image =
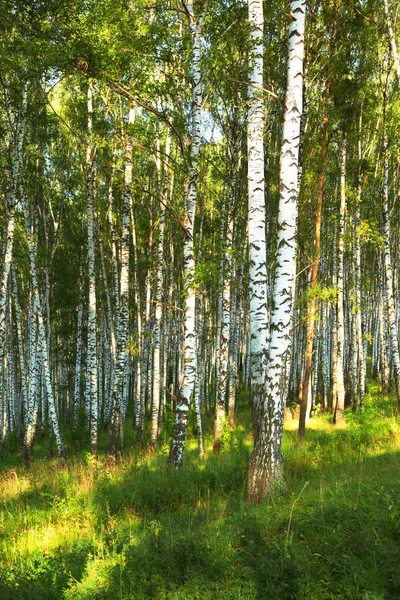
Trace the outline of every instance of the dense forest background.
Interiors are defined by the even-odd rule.
[[[393,0],[270,0],[217,0],[53,1],[24,2],[0,0],[0,158],[1,164],[0,245],[0,432],[5,488],[15,479],[15,496],[42,478],[45,456],[55,457],[51,496],[68,499],[68,472],[85,482],[96,499],[103,543],[120,508],[145,511],[141,541],[146,552],[157,553],[167,526],[157,518],[166,508],[160,489],[174,511],[182,508],[167,484],[190,488],[188,506],[210,511],[210,495],[236,497],[234,511],[263,556],[269,556],[256,517],[279,501],[290,520],[271,560],[282,582],[292,581],[284,569],[298,554],[290,549],[292,513],[313,477],[294,470],[294,462],[328,464],[359,469],[360,480],[349,496],[357,511],[363,495],[360,485],[364,451],[382,443],[390,454],[397,445],[396,401],[400,407],[399,304],[400,290],[400,103],[400,5]],[[354,584],[329,592],[326,583],[307,596],[307,586],[265,584],[259,581],[246,597],[242,580],[231,597],[220,590],[209,597],[310,598],[396,598],[400,588],[388,564],[378,567],[374,553],[376,579],[363,590],[355,567]],[[121,581],[127,555],[115,545],[109,573],[120,573],[120,598],[172,597],[181,584],[160,591],[166,579],[129,588]],[[116,578],[79,587],[83,572],[77,570],[68,597],[106,598],[115,593]],[[4,590],[16,599],[16,582],[26,581],[37,576],[36,566],[13,579],[14,561],[7,554]],[[399,527],[391,484],[381,497],[391,508],[391,523]],[[62,581],[47,597],[60,597],[67,585]],[[195,588],[182,591],[182,598],[197,598]],[[388,592],[379,578],[380,569],[392,586]],[[309,545],[321,556],[320,538]],[[244,501],[268,502],[259,510]],[[150,487],[162,505],[152,506]],[[393,453],[390,474],[400,467]],[[284,419],[291,433],[285,442]],[[347,447],[349,461],[338,451]]]

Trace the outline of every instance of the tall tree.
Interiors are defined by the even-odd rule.
[[[183,382],[178,393],[175,411],[175,422],[172,437],[169,459],[172,464],[178,468],[182,466],[189,408],[195,382],[196,370],[196,328],[195,309],[196,303],[194,283],[195,269],[195,261],[193,248],[194,236],[194,223],[196,211],[198,176],[198,157],[201,145],[201,117],[202,97],[201,80],[202,76],[201,67],[201,33],[207,7],[207,0],[204,1],[200,15],[196,19],[193,0],[190,0],[184,8],[188,18],[192,44],[191,74],[192,84],[191,127],[188,182],[185,191],[185,219],[184,223],[185,231],[184,254],[184,286],[185,290],[184,311],[184,365]]]
[[[266,228],[264,170],[264,114],[263,89],[263,54],[264,50],[263,37],[264,18],[262,0],[249,0],[249,21],[251,28],[251,39],[249,86],[248,131],[248,237],[249,259],[250,331],[251,382],[253,415],[253,427],[257,438],[257,430],[263,417],[262,409],[263,391],[265,376],[268,330],[267,268],[266,261]]]
[[[290,347],[293,311],[293,288],[295,281],[296,236],[298,197],[300,126],[303,107],[303,72],[304,36],[306,5],[305,0],[292,0],[290,4],[291,8],[289,34],[288,72],[282,138],[280,172],[280,191],[276,264],[272,306],[267,368],[261,422],[255,430],[254,449],[250,459],[248,481],[248,496],[250,500],[260,501],[275,488],[282,486],[283,472],[282,442],[284,410],[284,405],[287,392],[287,382],[286,363]]]

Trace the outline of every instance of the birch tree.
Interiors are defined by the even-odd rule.
[[[255,439],[262,419],[262,403],[266,361],[268,329],[266,245],[265,200],[264,169],[264,105],[262,92],[263,84],[263,30],[264,24],[262,0],[249,0],[248,4],[249,12],[249,21],[251,28],[251,51],[249,81],[248,136],[248,246],[249,250],[250,344],[251,378],[251,386],[253,413],[253,425],[255,433]]]
[[[131,128],[135,120],[135,108],[130,108],[128,122],[130,126],[125,143],[124,199],[123,203],[121,249],[120,285],[119,300],[119,308],[117,326],[117,338],[115,371],[113,385],[112,409],[111,418],[111,428],[108,446],[108,453],[110,457],[115,457],[118,450],[118,440],[122,451],[124,446],[123,431],[123,417],[122,413],[124,377],[129,324],[129,264],[130,230],[131,226],[130,219],[132,184],[132,133]]]
[[[86,400],[87,411],[90,421],[91,451],[93,455],[97,456],[98,424],[98,381],[97,348],[97,317],[96,294],[94,225],[94,152],[92,139],[93,117],[93,83],[89,79],[87,94],[88,124],[88,137],[86,149],[87,187],[87,219],[88,253],[89,295],[88,320],[87,355],[87,379],[88,383],[87,390],[88,396]]]
[[[298,193],[300,126],[303,107],[303,73],[304,35],[306,4],[305,0],[292,0],[290,3],[291,13],[290,17],[287,77],[282,138],[280,169],[280,190],[276,265],[271,316],[269,347],[261,421],[255,430],[253,453],[250,458],[248,480],[248,496],[250,500],[259,501],[274,489],[282,486],[283,474],[282,440],[283,430],[284,404],[287,391],[286,363],[290,346],[292,327],[293,293],[295,270]]]
[[[398,409],[400,412],[400,362],[398,332],[398,324],[396,316],[396,307],[393,292],[393,275],[391,247],[391,234],[388,203],[389,205],[389,175],[388,152],[388,139],[385,131],[383,143],[384,163],[384,186],[382,200],[383,233],[385,246],[384,251],[384,267],[386,279],[385,286],[388,321],[390,340],[390,344],[398,405]]]
[[[9,280],[13,257],[14,236],[15,226],[15,215],[18,198],[18,189],[20,173],[22,162],[22,154],[27,105],[27,90],[28,86],[26,82],[23,87],[22,94],[21,108],[18,113],[14,115],[14,124],[10,113],[8,121],[10,153],[12,158],[11,171],[9,186],[9,192],[7,196],[7,218],[4,236],[5,241],[4,250],[2,247],[2,267],[0,283],[0,379],[2,379],[2,371],[6,344],[6,313],[7,295]],[[11,134],[15,125],[14,136]]]
[[[207,6],[207,0],[204,2],[200,16],[196,19],[193,0],[189,0],[185,8],[189,22],[192,44],[191,74],[192,82],[191,132],[188,181],[185,191],[185,208],[184,275],[184,286],[185,290],[184,309],[184,364],[183,381],[178,392],[175,410],[175,422],[172,437],[169,459],[172,464],[178,468],[182,466],[188,416],[191,398],[194,388],[196,373],[196,361],[195,300],[194,277],[195,262],[193,249],[194,233],[194,222],[196,211],[198,169],[197,165],[201,144],[201,114],[202,96],[201,79],[202,75],[200,62],[201,56],[201,32]]]
[[[346,159],[347,153],[346,140],[344,140],[341,145],[340,176],[340,198],[339,221],[339,234],[337,264],[337,317],[336,338],[337,342],[336,359],[334,372],[335,388],[336,393],[333,398],[333,403],[334,413],[333,422],[336,423],[343,421],[344,417],[344,400],[345,396],[344,379],[344,344],[345,340],[344,333],[344,242],[345,228],[346,206]]]

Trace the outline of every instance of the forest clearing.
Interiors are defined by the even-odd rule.
[[[100,460],[77,446],[63,469],[55,458],[50,460],[44,443],[37,444],[35,462],[29,471],[22,466],[16,438],[9,442],[8,457],[1,460],[0,487],[1,544],[0,553],[0,597],[4,600],[66,599],[70,600],[161,599],[246,599],[350,600],[394,599],[400,597],[400,575],[398,567],[400,555],[400,427],[394,398],[381,395],[376,384],[369,387],[364,415],[347,414],[346,425],[337,430],[324,415],[314,418],[306,439],[299,445],[296,439],[297,420],[288,419],[284,439],[286,493],[271,497],[260,505],[247,502],[247,465],[251,447],[249,403],[243,398],[235,429],[226,434],[220,454],[212,453],[213,435],[211,420],[206,427],[204,463],[198,456],[194,413],[191,417],[185,465],[180,471],[167,464],[168,438],[164,438],[157,453],[128,452],[117,466],[110,468],[105,464],[106,436],[100,436]]]
[[[131,598],[400,599],[399,553],[400,329],[400,3],[393,0],[0,0],[0,573],[0,598]]]

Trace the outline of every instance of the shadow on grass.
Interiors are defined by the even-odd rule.
[[[308,430],[306,442],[298,446],[295,432],[285,432],[285,470],[289,493],[284,496],[271,498],[257,507],[246,503],[248,448],[244,432],[236,432],[228,450],[217,456],[211,455],[203,465],[188,454],[187,465],[179,472],[168,466],[165,456],[156,456],[140,464],[129,463],[113,471],[99,470],[91,499],[94,528],[91,536],[43,555],[34,554],[23,564],[0,570],[0,596],[1,600],[62,598],[66,600],[167,599],[222,599],[298,600],[371,600],[400,598],[400,477],[400,451],[390,445],[390,431],[371,432],[362,424],[340,431]],[[27,495],[26,502],[35,500]]]

